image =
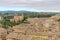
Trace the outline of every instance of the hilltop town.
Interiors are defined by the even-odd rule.
[[[0,16],[0,40],[60,40],[60,15],[55,15],[48,17],[39,17],[41,18],[35,17],[28,17],[22,14],[23,15],[19,15],[16,14],[12,15]],[[28,14],[28,16],[29,16],[29,15]],[[27,18],[26,19],[26,17],[27,17]]]

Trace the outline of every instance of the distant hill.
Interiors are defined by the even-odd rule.
[[[0,11],[0,13],[5,14],[6,13],[11,14],[14,13],[12,14],[21,13],[40,13],[38,12],[27,11]]]
[[[33,14],[37,13],[42,14],[56,14],[54,13],[60,14],[60,12],[37,12],[27,11],[23,10],[19,11],[7,10],[9,11],[0,11],[0,14],[17,14],[15,13],[19,14],[26,13],[30,14],[28,13],[32,14],[33,12]]]

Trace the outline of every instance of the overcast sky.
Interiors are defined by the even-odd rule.
[[[0,0],[0,10],[4,11],[5,10],[18,10],[16,11],[20,10],[24,10],[35,11],[56,11],[54,12],[59,11],[60,11],[60,0]]]

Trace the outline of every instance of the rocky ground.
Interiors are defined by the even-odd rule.
[[[28,18],[27,21],[31,22],[27,24],[23,23],[12,27],[7,28],[9,29],[5,29],[1,27],[0,28],[0,40],[60,40],[60,20],[59,22],[60,16],[52,16],[54,17],[46,18]]]

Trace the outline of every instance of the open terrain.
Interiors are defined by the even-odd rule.
[[[41,12],[42,13],[36,12],[28,12],[14,13],[14,11],[12,15],[12,13],[10,14],[9,15],[10,11],[9,13],[5,13],[4,11],[3,15],[1,11],[0,18],[0,40],[60,40],[60,17],[59,13],[53,13],[49,14],[51,13],[47,13]],[[32,13],[33,13],[33,14],[32,15]]]

